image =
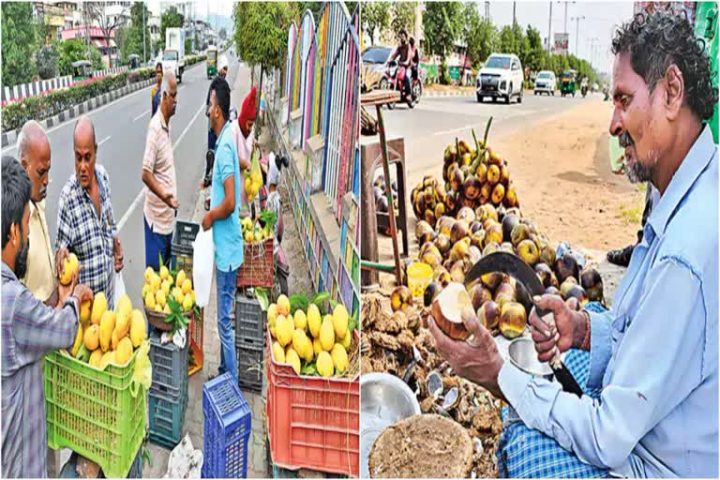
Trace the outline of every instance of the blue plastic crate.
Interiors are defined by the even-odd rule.
[[[150,336],[150,358],[152,366],[152,388],[157,391],[161,392],[176,398],[179,396],[184,385],[187,385],[188,377],[188,362],[189,340],[186,342],[185,346],[182,350],[172,342],[161,344],[161,334],[158,332],[153,332]]]
[[[204,460],[202,471],[202,478],[245,478],[247,474],[247,461],[252,418],[252,413],[235,380],[230,373],[226,373],[204,384],[203,389],[204,437]]]
[[[186,409],[188,401],[187,392],[187,385],[185,385],[185,393],[178,398],[172,398],[162,393],[151,389],[148,396],[149,438],[152,442],[167,448],[172,449],[181,441]]]

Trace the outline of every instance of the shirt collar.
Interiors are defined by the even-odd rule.
[[[169,127],[162,112],[160,108],[158,108],[157,114],[159,117],[160,124],[163,130],[169,133]]]
[[[17,278],[15,274],[5,262],[3,260],[2,265],[2,277],[6,279],[11,280],[17,281]]]
[[[96,181],[97,181],[100,193],[101,203],[104,203],[106,200],[106,192],[103,173],[100,170],[96,164],[95,171]],[[76,174],[73,173],[74,186],[80,194],[85,196],[88,199],[90,199],[89,195],[85,188],[80,184],[77,178]]]
[[[659,235],[663,234],[669,222],[682,201],[709,164],[715,153],[716,149],[710,128],[706,125],[673,176],[666,190],[653,210],[648,220],[648,224],[652,227],[655,233]]]

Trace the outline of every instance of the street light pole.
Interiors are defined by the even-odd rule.
[[[143,26],[142,24],[143,32],[143,64],[145,65],[147,64],[146,51],[146,36],[145,38],[146,32],[145,33],[147,27],[146,20],[145,5],[143,2],[142,6],[143,10]]]
[[[575,39],[576,43],[575,48],[575,55],[578,56],[579,46],[579,21],[587,18],[584,16],[577,16],[579,17],[575,17],[571,18],[571,21],[574,20],[576,21],[576,35]]]
[[[549,54],[552,50],[551,48],[552,34],[552,9],[553,3],[551,0],[549,3],[549,18],[548,39],[548,50]]]

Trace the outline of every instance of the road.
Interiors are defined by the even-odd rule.
[[[559,96],[536,96],[526,93],[521,104],[514,102],[509,105],[502,103],[493,103],[488,99],[482,104],[477,103],[475,97],[442,97],[424,98],[413,110],[401,104],[392,111],[384,109],[383,114],[389,138],[404,137],[408,182],[411,189],[425,174],[440,175],[444,148],[457,138],[472,142],[471,129],[481,138],[489,117],[494,117],[488,141],[492,145],[493,139],[527,128],[540,121],[568,110],[579,105],[584,100],[581,96],[563,98]]]
[[[127,292],[135,305],[141,306],[140,293],[143,281],[144,261],[144,232],[143,219],[144,185],[141,180],[141,166],[150,114],[150,89],[146,88],[128,95],[88,113],[94,124],[98,146],[97,161],[105,167],[110,177],[114,215],[118,225],[125,258],[123,277]],[[177,111],[170,121],[170,127],[176,167],[179,208],[177,219],[191,218],[200,191],[198,186],[204,171],[207,142],[207,120],[204,114],[205,99],[210,82],[203,63],[191,67],[183,76],[183,82],[179,85]],[[52,241],[56,241],[57,205],[60,193],[65,183],[74,172],[72,137],[75,120],[48,129],[52,155],[51,182],[48,188],[47,205],[47,219]],[[237,58],[229,55],[231,78],[238,69]],[[3,155],[17,155],[15,146],[2,150]]]

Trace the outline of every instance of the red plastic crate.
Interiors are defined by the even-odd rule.
[[[267,408],[268,433],[273,463],[280,467],[290,469],[306,468],[320,471],[357,477],[359,473],[359,460],[360,444],[359,435],[360,397],[359,376],[353,379],[327,378],[297,375],[289,364],[278,364],[273,360],[270,348],[272,340],[268,338],[266,350],[268,377]]]
[[[188,328],[190,345],[190,348],[194,362],[190,362],[188,366],[188,375],[192,375],[203,369],[204,359],[203,349],[204,331],[204,309],[201,309],[199,317],[193,314],[191,317]]]
[[[272,287],[274,282],[274,270],[273,239],[271,238],[261,242],[245,243],[244,248],[244,259],[242,264],[238,270],[237,283],[237,287]]]

